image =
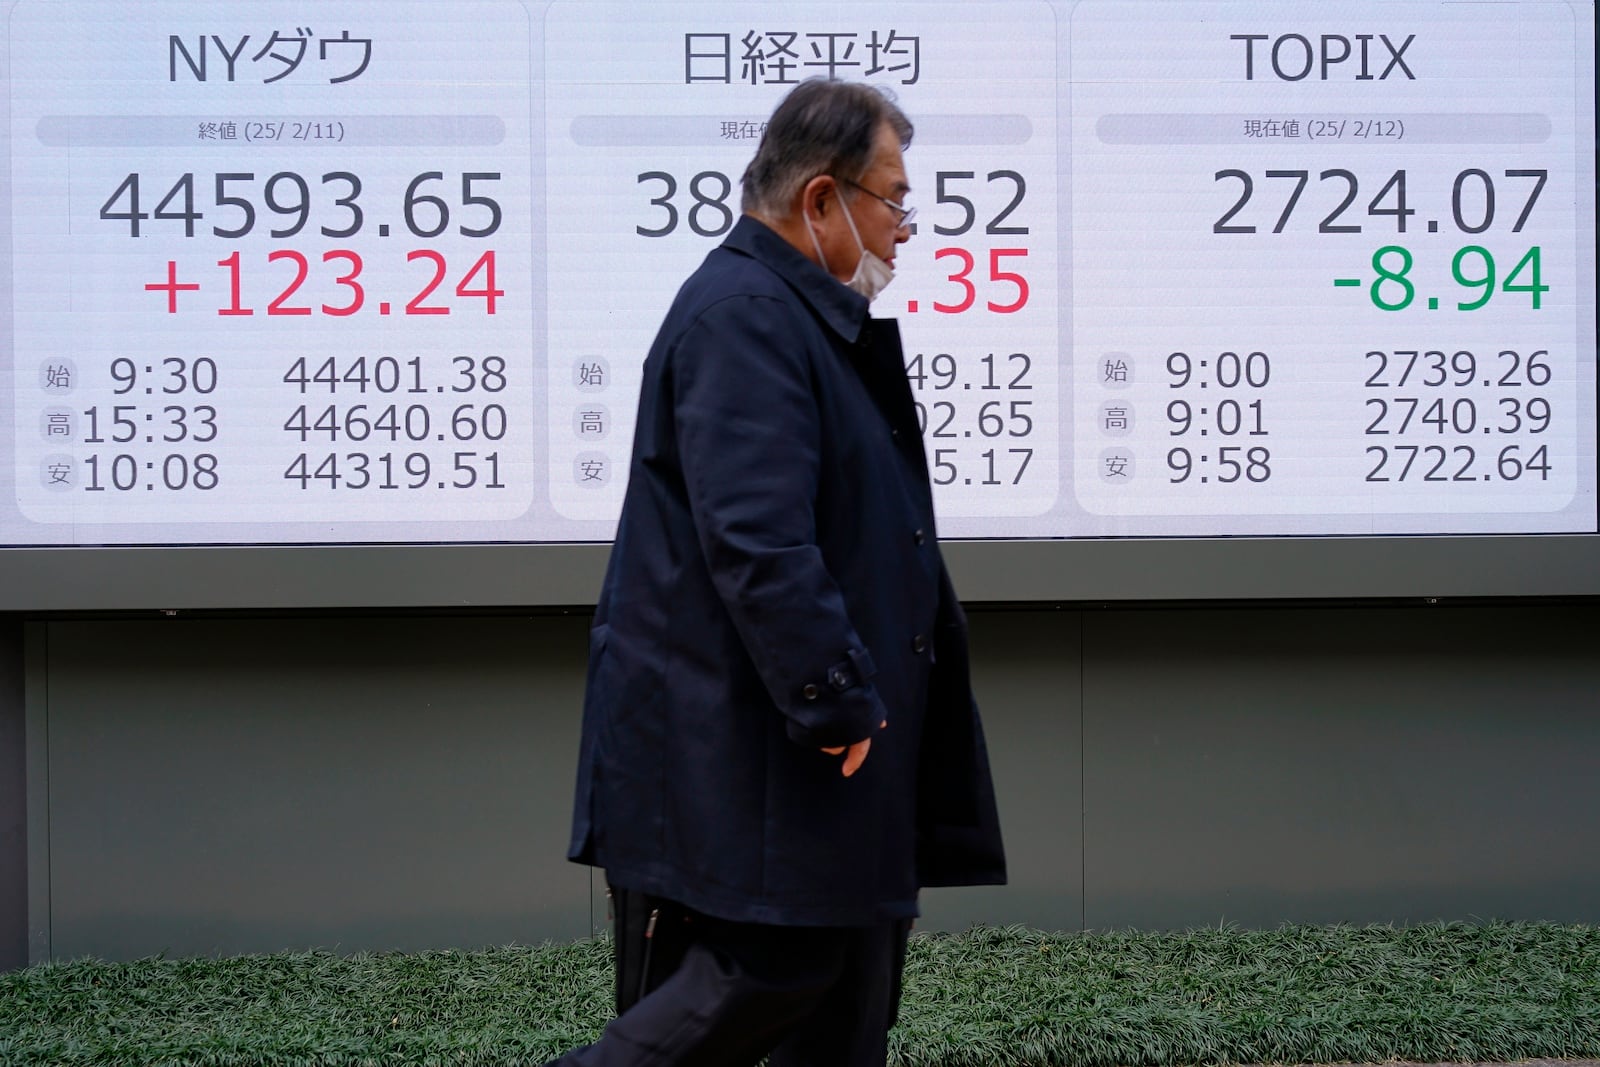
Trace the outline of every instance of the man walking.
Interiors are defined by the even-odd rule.
[[[983,736],[968,680],[965,622],[937,548],[929,477],[895,321],[871,318],[868,303],[889,280],[912,213],[903,154],[913,126],[885,94],[863,84],[817,80],[800,84],[777,108],[743,180],[743,218],[681,288],[645,361],[628,490],[592,634],[571,859],[604,868],[615,900],[619,1014],[598,1042],[557,1062],[574,1065],[751,1065],[770,1053],[773,1067],[881,1065],[897,1008],[907,935],[921,886],[1003,883],[1004,862]]]

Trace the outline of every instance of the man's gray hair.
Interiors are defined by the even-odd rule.
[[[886,91],[861,83],[815,78],[800,83],[779,105],[769,120],[755,156],[743,174],[742,210],[748,213],[776,218],[787,217],[796,195],[811,178],[825,174],[852,181],[860,179],[870,164],[880,127],[887,122],[899,139],[902,149],[911,145],[913,125]]]

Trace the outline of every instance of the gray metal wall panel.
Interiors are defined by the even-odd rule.
[[[972,613],[974,676],[989,735],[1013,879],[1008,888],[929,891],[922,929],[1016,922],[1049,928],[1501,917],[1600,920],[1600,659],[1592,650],[1600,604],[1537,607],[1133,609]],[[588,618],[584,617],[59,621],[31,628],[28,655],[45,661],[30,678],[29,789],[49,798],[48,818],[30,811],[29,855],[50,857],[41,886],[48,956],[237,952],[312,945],[349,951],[574,938],[593,929],[589,873],[563,863]]]
[[[1600,595],[1600,538],[1593,534],[1511,536],[1028,540],[945,542],[945,553],[958,589],[967,599],[993,602],[1278,600],[1297,598],[1551,597]],[[0,611],[88,611],[190,609],[494,608],[593,606],[599,591],[611,545],[589,544],[238,546],[58,548],[8,548],[0,554]]]
[[[1294,922],[1420,921],[1482,917],[1600,922],[1600,659],[1594,650],[1600,615],[1594,606],[1567,607],[1106,612],[1085,625],[1086,881],[1088,927],[1183,927],[1230,922],[1259,927]]]
[[[50,888],[47,697],[48,681],[47,658],[47,627],[42,622],[23,623],[24,698],[26,721],[26,799],[28,904],[27,911],[28,963],[38,963],[51,959],[50,926]]]
[[[27,911],[28,901],[25,672],[22,623],[10,620],[0,620],[0,971],[18,968],[28,963]]]
[[[53,954],[60,959],[88,953],[121,959],[150,953],[213,954],[318,946],[353,950],[473,945],[583,936],[588,930],[588,874],[562,861],[567,836],[587,619],[522,619],[171,621],[56,623],[50,627],[50,768]]]

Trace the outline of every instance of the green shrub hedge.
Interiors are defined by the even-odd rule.
[[[1600,928],[1538,923],[1388,927],[1284,927],[1269,931],[1209,929],[1179,933],[1043,933],[1023,928],[977,928],[962,935],[915,935],[909,953],[900,1024],[891,1035],[891,1062],[916,1067],[1019,1067],[1024,1064],[1123,1067],[1226,1063],[1481,1061],[1600,1056]],[[74,1065],[278,1065],[289,1067],[537,1064],[596,1035],[610,1012],[609,944],[601,940],[560,945],[343,957],[325,953],[48,964],[0,976],[0,1063],[10,1067]]]

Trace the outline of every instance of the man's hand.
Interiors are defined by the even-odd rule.
[[[861,741],[848,746],[824,747],[821,751],[829,755],[845,754],[842,769],[842,777],[850,777],[858,770],[865,760],[871,745],[870,737]],[[880,723],[880,729],[886,728],[887,724],[886,720]]]

